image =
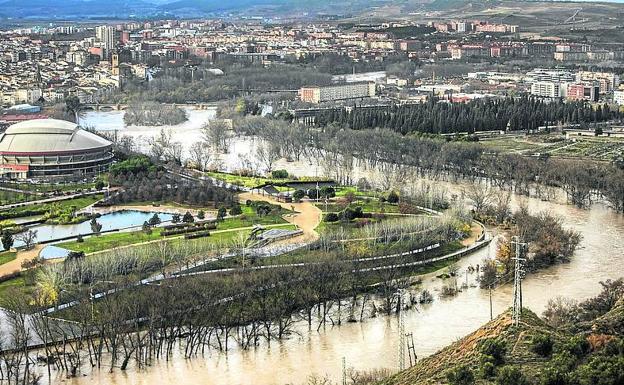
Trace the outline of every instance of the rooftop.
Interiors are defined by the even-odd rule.
[[[59,153],[72,153],[109,147],[111,146],[111,142],[93,133],[83,130],[76,124],[71,122],[53,119],[37,119],[20,122],[9,126],[5,132],[0,135],[0,153],[7,154],[38,153],[38,154]]]

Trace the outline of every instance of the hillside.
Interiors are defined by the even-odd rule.
[[[510,309],[474,332],[438,352],[418,362],[415,366],[396,375],[384,382],[385,385],[405,385],[434,384],[445,383],[447,371],[458,366],[465,365],[477,372],[481,363],[483,355],[480,351],[480,346],[485,340],[496,339],[503,342],[506,349],[505,364],[523,365],[526,373],[534,372],[546,362],[546,358],[541,357],[530,350],[531,343],[534,337],[540,335],[549,335],[556,343],[560,343],[571,336],[556,330],[549,326],[531,311],[525,308],[519,327],[513,327]]]
[[[385,380],[383,385],[427,385],[440,384],[463,385],[528,385],[532,384],[561,385],[624,385],[624,280],[600,282],[604,290],[597,296],[576,305],[573,301],[566,305],[554,305],[544,314],[549,314],[550,320],[560,326],[556,329],[525,308],[518,328],[512,324],[511,311],[507,311],[477,330],[429,357],[423,359],[414,366]]]

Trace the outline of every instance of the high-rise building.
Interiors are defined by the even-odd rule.
[[[115,46],[115,28],[112,26],[97,26],[96,29],[96,39],[100,42],[101,46],[104,50],[105,57],[108,57],[114,48]]]

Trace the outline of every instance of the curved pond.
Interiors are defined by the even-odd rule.
[[[122,210],[101,215],[97,220],[102,226],[102,232],[113,230],[122,230],[132,228],[140,227],[144,222],[149,220],[154,214],[153,212],[148,212],[133,210]],[[86,221],[78,224],[64,225],[43,224],[29,228],[37,231],[37,242],[43,242],[83,234],[91,233],[90,221]],[[167,213],[158,213],[159,218],[164,222],[172,220],[172,215]],[[23,243],[15,239],[14,247],[23,246]]]

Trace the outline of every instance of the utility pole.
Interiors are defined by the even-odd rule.
[[[346,357],[343,356],[342,359],[342,385],[347,385],[347,378],[346,361]]]
[[[493,320],[493,316],[492,301],[492,286],[490,283],[489,288],[489,296],[490,314],[490,320]]]
[[[403,290],[399,290],[397,293],[398,299],[399,323],[398,360],[398,365],[399,371],[403,371],[405,368],[405,349],[406,345],[405,336],[406,335],[405,330],[405,324],[404,313],[401,308],[402,304]]]
[[[515,254],[514,258],[515,262],[514,273],[513,302],[513,321],[515,326],[518,326],[521,314],[522,314],[522,288],[521,282],[524,274],[523,265],[525,258],[521,258],[521,247],[526,246],[526,243],[521,242],[519,236],[514,236],[511,243],[515,246]]]

